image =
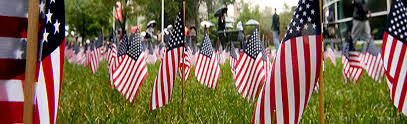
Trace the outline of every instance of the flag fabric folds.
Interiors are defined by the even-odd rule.
[[[189,77],[191,69],[191,62],[192,52],[190,40],[188,43],[188,40],[185,44],[184,59],[183,61],[180,61],[179,72],[178,71],[179,75],[180,80],[182,78],[182,74],[184,74],[184,81],[187,81]],[[182,73],[182,69],[184,69],[184,73]]]
[[[324,57],[329,59],[333,66],[336,67],[336,59],[335,54],[332,48],[333,47],[328,47],[324,53]]]
[[[98,70],[99,66],[99,62],[101,57],[102,57],[101,55],[103,54],[103,50],[102,43],[103,43],[102,38],[102,32],[100,31],[98,40],[91,44],[90,49],[89,56],[88,54],[88,59],[91,71],[94,74]]]
[[[22,0],[18,0],[12,1],[1,2],[0,7],[1,14],[0,15],[0,20],[2,20],[0,32],[0,68],[2,68],[0,71],[0,123],[23,123],[24,99],[24,89],[23,85],[25,78],[25,59],[26,53],[25,48],[26,42],[28,21],[26,16],[28,8],[28,1]],[[38,32],[39,36],[39,43],[40,47],[39,60],[37,74],[37,82],[35,86],[34,117],[34,123],[56,123],[58,110],[61,85],[63,73],[65,42],[64,38],[65,32],[65,22],[64,1],[55,1],[40,1],[39,10],[39,28]]]
[[[154,83],[152,91],[151,96],[150,110],[154,110],[165,105],[169,102],[171,97],[172,91],[177,74],[180,62],[182,58],[182,53],[184,49],[185,35],[183,13],[183,8],[181,4],[179,10],[174,26],[174,32],[170,39],[166,44],[166,49],[165,54],[160,65],[159,70]]]
[[[136,97],[139,90],[139,89],[145,80],[148,74],[147,65],[145,59],[145,54],[142,47],[140,34],[137,30],[136,33],[130,38],[131,40],[127,42],[127,49],[125,53],[119,56],[123,58],[122,62],[117,66],[115,70],[113,75],[114,79],[113,79],[115,87],[132,103],[134,103]]]
[[[252,120],[253,123],[271,123],[274,116],[277,123],[297,123],[299,122],[313,91],[315,84],[318,80],[321,66],[322,52],[321,26],[319,5],[319,1],[315,0],[301,0],[296,8],[282,43],[278,50],[274,61],[273,62],[271,72],[267,77],[266,82],[263,86],[256,103]]]
[[[216,54],[215,50],[212,47],[212,45],[209,36],[205,30],[204,35],[204,36],[200,50],[198,55],[197,58],[195,66],[195,75],[198,81],[203,85],[209,88],[211,88],[215,90],[217,86],[221,72],[220,73],[219,60],[219,54]]]
[[[361,59],[361,53],[356,51],[349,51],[348,53],[345,57],[348,61],[349,67],[346,72],[346,78],[356,83],[358,82],[363,72],[362,64]]]
[[[383,77],[384,73],[383,61],[382,61],[380,52],[372,41],[370,41],[367,46],[367,49],[363,56],[362,61],[362,65],[366,71],[368,75],[369,76],[376,81],[381,81],[380,78]]]
[[[113,74],[116,67],[117,65],[118,67],[117,54],[117,49],[115,39],[113,34],[108,45],[107,52],[106,56],[107,56],[106,58],[108,69],[110,85],[111,87],[114,86],[113,78]],[[114,34],[114,33],[115,32],[111,33]]]
[[[407,90],[406,86],[407,78],[407,64],[406,66],[407,59],[406,55],[407,42],[406,27],[407,23],[405,23],[407,19],[405,16],[406,10],[405,6],[401,0],[393,0],[392,2],[390,11],[387,18],[387,22],[385,27],[385,31],[383,37],[382,51],[383,57],[382,59],[383,61],[385,72],[386,77],[390,91],[390,95],[393,103],[395,107],[405,115],[407,115],[407,103],[406,96]]]
[[[264,49],[260,41],[259,33],[259,29],[255,28],[250,35],[247,42],[244,47],[243,51],[240,54],[240,56],[234,68],[235,68],[236,74],[236,80],[235,84],[238,91],[241,95],[249,101],[250,101],[254,100],[261,86],[265,80],[266,76],[266,71],[265,64],[266,64],[263,57],[266,56],[264,50]]]

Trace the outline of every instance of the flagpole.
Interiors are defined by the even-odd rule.
[[[162,8],[161,17],[162,15],[161,24],[161,42],[164,42],[164,0],[162,0]]]
[[[185,65],[184,56],[185,48],[186,36],[185,36],[184,37],[184,48],[183,48],[181,56],[182,60],[181,60],[183,64],[182,65],[181,77],[182,91],[181,90],[182,94],[182,98],[181,100],[182,108],[182,117],[184,117],[184,76],[185,78],[184,73],[184,63]],[[185,28],[185,6],[186,2],[183,0],[183,22],[184,28]],[[181,30],[184,30],[184,31],[185,32],[185,31],[185,29],[184,29]],[[184,32],[184,35],[186,34]]]
[[[321,58],[320,67],[319,84],[320,88],[319,89],[319,116],[320,124],[324,124],[324,74],[323,63],[324,59],[323,54],[323,45],[321,45],[322,49],[321,50],[320,56]],[[323,1],[321,0],[319,0],[320,15],[321,27],[321,42],[324,42],[323,41],[323,19],[322,15],[323,11],[322,4],[323,6]],[[324,43],[320,43],[322,44]]]
[[[25,124],[31,124],[33,123],[33,119],[34,97],[35,90],[36,74],[38,46],[38,36],[39,12],[38,10],[39,0],[30,0],[29,2],[28,17],[28,22],[27,43],[27,47],[26,51],[27,55],[26,58],[26,62],[24,88],[24,120],[23,120]]]

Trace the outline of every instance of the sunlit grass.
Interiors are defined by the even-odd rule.
[[[96,74],[91,74],[89,67],[84,67],[73,64],[70,64],[65,61],[64,80],[62,87],[58,117],[58,123],[159,123],[249,123],[252,118],[254,103],[250,103],[243,99],[238,93],[235,87],[233,78],[229,68],[228,63],[221,67],[221,75],[218,86],[216,90],[209,89],[200,84],[195,78],[193,68],[189,80],[185,85],[184,112],[184,117],[182,117],[181,100],[181,84],[178,80],[175,84],[169,104],[157,110],[149,111],[151,93],[154,80],[158,70],[159,62],[154,65],[148,65],[148,70],[149,74],[145,82],[141,87],[134,104],[130,104],[118,91],[109,87],[107,68],[105,63],[101,64],[99,70]],[[394,122],[399,123],[406,123],[407,119],[401,112],[396,112],[391,102],[387,86],[385,82],[379,83],[373,80],[364,73],[358,84],[349,83],[344,85],[341,75],[341,68],[340,61],[338,61],[338,66],[334,67],[329,63],[326,64],[325,80],[325,118],[327,123],[364,123],[381,122],[390,123]],[[314,94],[310,100],[308,105],[302,117],[301,122],[308,123],[317,123],[319,119],[318,98],[318,94]]]

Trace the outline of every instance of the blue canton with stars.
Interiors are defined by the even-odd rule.
[[[41,49],[42,51],[41,59],[43,59],[49,55],[58,47],[59,47],[64,40],[65,36],[65,20],[64,1],[62,0],[41,0],[39,6],[40,28],[38,34],[39,32],[39,45],[43,44]]]
[[[169,42],[166,42],[167,49],[167,53],[168,52],[173,49],[176,48],[183,46],[184,46],[185,33],[183,15],[183,9],[182,5],[181,5],[177,16],[175,22],[174,26],[174,30],[173,34],[170,39]]]
[[[128,38],[126,33],[124,33],[122,40],[120,43],[120,44],[118,48],[118,55],[117,56],[119,57],[125,54],[127,50],[128,46]]]
[[[390,11],[388,15],[387,21],[386,25],[385,30],[388,34],[396,38],[400,41],[405,44],[407,44],[407,16],[406,9],[403,3],[399,0],[393,0]]]
[[[204,35],[204,36],[200,51],[200,55],[201,54],[210,58],[212,58],[213,50],[210,38],[209,37],[209,36],[205,30]]]
[[[259,53],[263,51],[261,44],[259,35],[259,31],[258,28],[255,28],[250,35],[246,44],[245,49],[244,47],[244,52],[250,57],[253,59],[257,59],[255,58],[257,57]]]
[[[318,0],[300,0],[296,9],[294,12],[293,16],[289,25],[287,28],[287,31],[283,40],[283,42],[284,42],[292,38],[308,35],[316,35],[321,34],[321,26],[319,4]]]
[[[139,31],[136,31],[136,32],[131,40],[131,41],[126,53],[127,53],[128,56],[137,61],[137,60],[140,56],[141,52],[142,54],[143,47],[141,43],[141,37]]]

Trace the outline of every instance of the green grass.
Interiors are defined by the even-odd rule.
[[[216,90],[212,90],[203,86],[196,80],[192,69],[190,79],[185,85],[185,96],[184,100],[185,106],[185,113],[183,118],[181,115],[182,111],[181,106],[181,85],[179,81],[176,82],[173,91],[169,104],[157,110],[149,111],[150,100],[153,83],[159,67],[159,63],[152,65],[148,65],[149,76],[141,87],[134,104],[130,104],[118,91],[110,88],[109,86],[107,70],[105,62],[101,64],[99,70],[96,74],[91,74],[89,67],[84,67],[73,64],[70,64],[65,61],[64,74],[64,80],[62,86],[58,118],[58,123],[249,123],[252,118],[254,103],[249,103],[240,96],[235,87],[233,78],[229,68],[228,63],[221,67],[221,75],[218,86]],[[400,112],[396,111],[391,102],[387,86],[385,82],[379,83],[374,81],[364,73],[358,84],[349,83],[345,85],[342,80],[340,61],[336,62],[338,66],[334,67],[327,60],[324,84],[325,84],[325,121],[331,123],[407,123],[407,118]],[[313,94],[303,115],[301,122],[306,123],[317,123],[319,119],[318,98],[318,94]]]

